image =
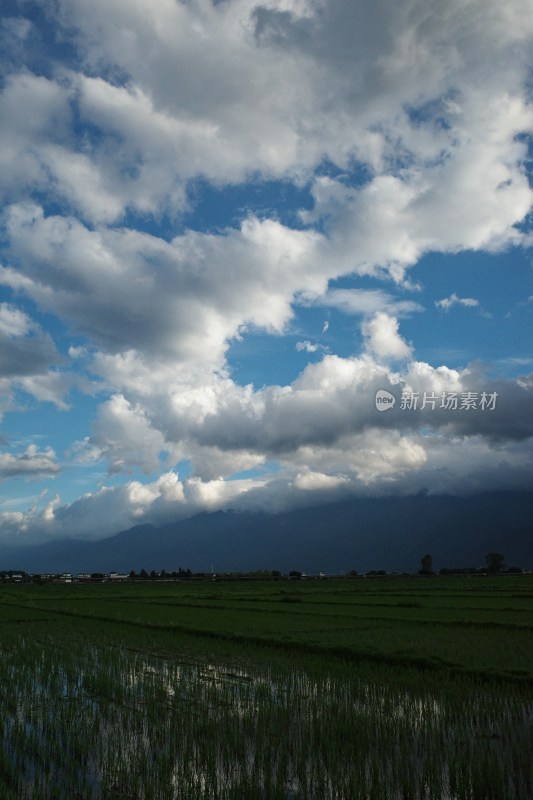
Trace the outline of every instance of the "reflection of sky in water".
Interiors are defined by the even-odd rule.
[[[402,691],[386,685],[356,679],[352,667],[336,668],[316,674],[305,670],[190,658],[157,658],[115,647],[95,648],[78,640],[71,649],[55,647],[53,638],[41,645],[26,638],[13,649],[5,649],[0,664],[0,684],[4,701],[3,750],[17,772],[17,797],[31,797],[32,788],[47,785],[44,764],[52,765],[61,796],[107,797],[138,774],[137,798],[149,797],[142,786],[155,788],[157,799],[186,797],[212,800],[215,784],[220,798],[235,796],[244,785],[256,785],[259,798],[276,786],[287,800],[308,797],[353,799],[346,788],[351,774],[370,791],[378,776],[388,800],[401,799],[404,783],[415,794],[431,784],[432,797],[448,800],[470,796],[452,793],[453,775],[459,770],[466,791],[476,760],[490,758],[507,782],[513,774],[513,750],[519,754],[531,740],[533,708],[521,699],[471,691],[458,703],[446,695],[421,689]],[[527,800],[518,783],[508,797]]]

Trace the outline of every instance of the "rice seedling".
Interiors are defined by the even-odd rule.
[[[506,664],[495,653],[498,636],[479,616],[489,607],[511,609],[519,617],[532,598],[512,587],[498,596],[472,592],[469,611],[482,626],[461,626],[454,615],[445,616],[459,595],[407,592],[347,590],[344,583],[341,594],[298,587],[301,603],[282,603],[272,587],[216,587],[216,598],[212,587],[133,590],[67,593],[55,588],[4,593],[0,600],[0,702],[3,710],[0,757],[0,798],[40,799],[59,798],[158,800],[373,800],[529,800],[533,795],[533,693],[529,669],[531,633],[526,626],[504,618],[504,642],[513,649]],[[373,613],[375,603],[381,608],[387,601],[401,621],[386,621]],[[425,609],[437,609],[445,625],[431,627],[420,615]],[[430,660],[431,635],[441,658]],[[483,653],[466,654],[467,639]]]
[[[0,664],[3,716],[0,782],[4,797],[165,798],[221,799],[234,798],[383,798],[389,800],[404,798],[529,798],[533,790],[533,770],[528,758],[533,746],[531,698],[516,686],[495,692],[458,684],[407,689],[370,679],[345,662],[329,665],[317,660],[311,670],[280,661],[274,665],[233,663],[186,654],[165,658],[59,633],[3,637]]]

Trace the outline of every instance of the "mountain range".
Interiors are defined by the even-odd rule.
[[[188,569],[205,572],[250,571],[259,569],[300,570],[309,573],[341,573],[356,569],[359,573],[374,569],[393,571],[414,571],[420,568],[420,558],[427,552],[433,555],[433,568],[483,566],[487,551],[503,552],[507,564],[533,569],[533,492],[494,492],[469,496],[432,496],[425,494],[398,497],[358,498],[279,513],[224,511],[204,512],[190,518],[162,526],[140,525],[99,541],[61,540],[35,546],[0,549],[0,569],[20,569],[29,572],[95,572]]]

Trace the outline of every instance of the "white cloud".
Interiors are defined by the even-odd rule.
[[[398,316],[406,315],[423,310],[421,305],[411,300],[400,300],[395,298],[390,294],[382,290],[340,289],[330,289],[325,295],[315,299],[316,304],[335,308],[348,314],[367,315],[383,312]]]
[[[58,409],[66,410],[70,407],[68,402],[65,399],[73,387],[84,389],[88,388],[88,382],[81,377],[70,373],[64,373],[52,370],[45,374],[41,375],[27,376],[17,379],[13,382],[15,386],[20,388],[40,401],[53,403]]]
[[[9,176],[9,169],[15,170],[12,174],[18,180],[24,176],[24,168],[32,167],[37,169],[33,174],[33,178],[45,177],[40,174],[38,159],[33,161],[30,154],[25,149],[29,143],[38,147],[40,142],[53,140],[57,144],[68,141],[69,131],[68,95],[58,81],[24,71],[8,75],[0,99],[0,106],[4,123],[2,127],[2,141],[7,147],[17,148],[17,150],[2,150],[2,162],[3,174]],[[12,157],[19,150],[29,159],[21,165]],[[8,187],[4,184],[2,188],[5,192]],[[31,106],[32,114],[26,113]]]
[[[54,476],[60,471],[60,467],[57,463],[54,451],[50,447],[44,451],[38,451],[37,446],[32,444],[28,446],[25,452],[19,455],[14,455],[10,453],[0,453],[0,479],[6,479],[18,476],[30,478],[36,478],[46,476]]]
[[[59,408],[68,408],[64,398],[75,384],[81,388],[86,382],[80,377],[68,372],[61,372],[56,368],[67,361],[58,352],[50,335],[25,312],[13,305],[5,302],[0,304],[0,389],[2,396],[0,403],[0,413],[18,405],[15,399],[18,390],[22,390],[40,401],[52,402]]]
[[[58,496],[46,503],[43,509],[34,504],[28,512],[0,512],[0,536],[4,542],[32,545],[49,538],[72,538],[98,540],[145,521],[157,524],[183,519],[203,510],[231,506],[239,502],[239,498],[261,486],[260,482],[251,480],[231,481],[214,480],[203,482],[197,478],[191,478],[181,482],[174,472],[163,474],[153,482],[145,484],[133,480],[119,487],[103,487],[96,492],[86,494],[71,504],[62,504]]]
[[[407,475],[412,481],[428,459],[423,442],[419,437],[402,434],[398,431],[369,428],[359,433],[346,435],[338,439],[333,446],[303,446],[294,453],[289,462],[292,465],[312,464],[314,468],[327,475],[335,477],[339,486],[349,481],[353,490],[361,491],[363,487],[379,488],[385,486],[392,488]]]
[[[82,459],[84,453],[94,460],[107,460],[110,473],[126,471],[134,465],[141,465],[146,473],[151,473],[161,465],[160,457],[165,449],[165,439],[161,432],[153,428],[143,409],[138,405],[133,406],[121,395],[114,395],[99,407],[97,418],[93,425],[93,434],[81,449]]]
[[[411,353],[411,348],[403,339],[399,334],[398,330],[399,326],[396,318],[390,316],[384,312],[378,312],[371,319],[364,322],[362,326],[362,331],[366,341],[366,347],[369,352],[376,355],[379,359],[404,359],[409,357]]]
[[[61,359],[49,334],[44,332],[25,312],[8,303],[0,303],[0,376],[11,379],[18,378],[22,379],[26,376],[45,375],[51,366],[60,363]]]
[[[270,219],[262,222],[252,217],[244,221],[239,231],[229,230],[219,237],[190,231],[170,242],[131,230],[89,229],[72,218],[46,217],[39,206],[24,204],[11,207],[6,214],[6,228],[11,241],[11,252],[18,269],[2,269],[0,281],[15,289],[21,289],[42,307],[67,320],[74,329],[86,335],[109,352],[142,351],[176,363],[221,365],[229,339],[238,335],[243,326],[252,325],[280,334],[292,315],[291,301],[304,285],[319,293],[325,289],[326,279],[321,273],[320,263],[312,264],[319,235],[309,231],[294,231]]]
[[[447,311],[454,306],[458,305],[466,307],[479,307],[479,302],[477,299],[468,297],[462,298],[458,296],[454,291],[448,298],[444,298],[438,301],[435,301],[435,306],[441,308],[445,311]]]
[[[398,434],[398,450],[403,446],[403,437],[421,428],[446,431],[451,435],[482,435],[501,442],[528,439],[533,429],[530,389],[522,380],[494,382],[477,369],[455,370],[445,366],[435,367],[420,361],[408,360],[396,371],[386,364],[392,354],[404,353],[405,344],[399,334],[396,320],[387,317],[370,331],[372,346],[380,351],[377,358],[369,352],[349,359],[327,354],[317,363],[309,364],[291,385],[270,386],[255,391],[252,386],[240,387],[226,376],[197,373],[196,378],[172,378],[167,371],[154,372],[151,383],[148,369],[131,358],[133,381],[125,381],[129,402],[122,397],[102,406],[90,444],[98,443],[95,455],[107,457],[116,469],[134,464],[155,463],[159,453],[167,453],[168,463],[190,458],[195,473],[203,479],[228,478],[234,473],[258,467],[267,460],[282,460],[288,465],[302,448],[308,448],[309,459],[315,448],[335,450],[339,441],[346,437],[360,435],[369,428]],[[494,412],[470,415],[430,408],[411,413],[398,411],[401,391],[438,397],[451,392],[497,392],[502,401]],[[397,396],[397,407],[391,414],[379,415],[375,408],[375,394],[378,389],[385,389]],[[391,464],[394,460],[393,445],[389,444]],[[367,452],[358,444],[353,447],[362,454]],[[344,473],[340,463],[335,469]]]
[[[199,175],[219,184],[245,182],[250,175],[296,179],[310,178],[324,158],[345,170],[356,160],[366,164],[373,179],[365,190],[334,199],[332,184],[316,181],[317,213],[341,215],[347,201],[354,214],[343,214],[354,235],[342,250],[359,264],[412,263],[422,249],[497,246],[519,236],[511,227],[525,215],[532,197],[521,167],[526,147],[515,135],[531,128],[531,111],[525,99],[524,85],[528,72],[528,43],[527,0],[512,0],[503,14],[495,0],[467,5],[461,1],[415,0],[408,8],[382,0],[370,5],[337,0],[326,3],[269,3],[259,7],[254,0],[236,0],[212,5],[201,3],[179,4],[158,0],[148,6],[96,0],[89,9],[80,0],[63,0],[50,14],[83,61],[83,69],[60,70],[48,79],[25,71],[9,76],[2,96],[4,120],[2,184],[9,191],[53,186],[59,197],[93,222],[116,221],[128,207],[142,213],[176,213],[186,205],[187,181]],[[89,127],[77,143],[71,133],[74,118]],[[19,111],[29,106],[36,110],[30,116]]]
[[[314,353],[321,352],[326,352],[328,348],[323,345],[319,343],[313,343],[308,340],[298,341],[295,346],[297,351],[301,352]]]
[[[4,302],[0,304],[0,333],[8,337],[14,337],[23,336],[27,334],[32,330],[33,326],[31,321],[27,314],[5,302]]]
[[[329,475],[318,472],[307,471],[302,473],[298,473],[294,480],[294,485],[296,489],[313,492],[331,489],[336,489],[348,482],[345,476],[339,476]]]

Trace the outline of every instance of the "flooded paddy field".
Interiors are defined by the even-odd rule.
[[[3,712],[0,764],[0,798],[137,798],[199,800],[275,799],[412,800],[529,800],[533,795],[533,683],[528,672],[532,653],[527,608],[533,597],[526,581],[505,588],[475,587],[463,604],[469,625],[446,619],[445,636],[431,617],[446,617],[446,609],[460,608],[460,594],[443,590],[410,591],[410,606],[401,587],[376,589],[291,586],[290,590],[258,584],[242,586],[9,587],[0,598],[0,695]],[[489,633],[509,653],[490,661]],[[429,636],[434,631],[435,659],[429,657]],[[391,632],[391,613],[398,615],[395,637]],[[225,610],[224,623],[208,614]],[[411,649],[420,630],[420,653]],[[486,612],[491,610],[493,627],[487,626]],[[478,645],[478,656],[463,652]],[[337,614],[329,614],[329,605],[339,606]]]

